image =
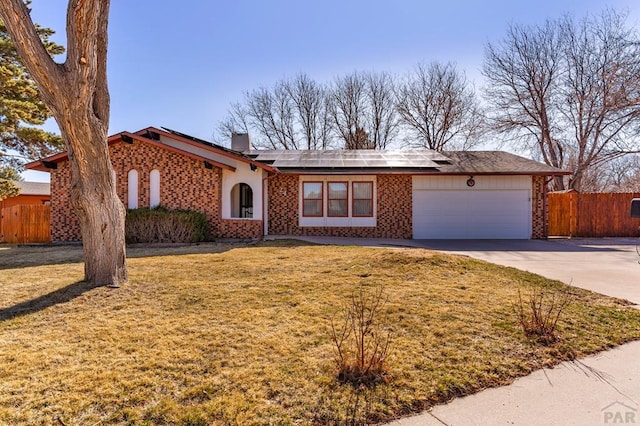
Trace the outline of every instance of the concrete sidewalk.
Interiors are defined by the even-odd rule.
[[[490,389],[437,406],[422,414],[393,422],[388,426],[449,425],[604,425],[608,424],[627,425],[640,424],[640,340],[571,363],[565,362],[552,369],[539,370],[504,387]],[[573,285],[640,304],[640,258],[636,252],[637,239],[584,239],[540,241],[530,240],[465,241],[403,240],[311,237],[290,237],[320,244],[357,245],[383,247],[420,247],[468,256],[532,272]]]

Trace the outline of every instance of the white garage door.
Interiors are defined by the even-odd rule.
[[[528,190],[519,189],[485,190],[427,190],[414,188],[413,195],[413,239],[529,239],[531,235],[531,204]]]

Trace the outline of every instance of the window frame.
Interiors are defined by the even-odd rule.
[[[133,168],[127,171],[127,209],[135,209],[139,208],[140,202],[140,173],[135,169]],[[131,182],[135,179],[135,183]]]
[[[302,200],[302,217],[313,217],[315,218],[320,217],[324,217],[324,181],[303,181],[302,184],[301,198]],[[319,198],[305,198],[305,184],[320,184],[320,189],[321,189]],[[320,209],[319,214],[315,214],[311,215],[305,213],[305,200],[313,200],[315,201],[320,200]]]
[[[160,170],[156,168],[149,172],[149,207],[152,209],[161,205],[162,201],[161,186],[161,174]]]
[[[238,182],[232,186],[231,191],[229,194],[229,198],[231,207],[231,219],[253,219],[254,196],[252,186],[244,182]],[[234,192],[237,191],[237,200],[234,199]],[[233,213],[237,209],[236,215]]]
[[[375,194],[374,187],[374,181],[352,181],[352,195],[351,202],[352,206],[351,217],[357,218],[364,217],[374,217],[375,206],[374,201]],[[356,194],[355,185],[358,184],[362,184],[366,183],[370,184],[371,192],[371,198],[356,198]],[[356,214],[355,203],[356,201],[360,201],[363,200],[371,200],[371,210],[370,214],[366,214],[364,215],[360,214]]]
[[[327,217],[349,217],[349,190],[350,186],[348,181],[327,181]],[[330,198],[331,191],[329,186],[333,184],[344,184],[346,191],[345,198]],[[331,214],[330,206],[332,200],[345,200],[345,214],[341,214],[339,215],[335,214]]]

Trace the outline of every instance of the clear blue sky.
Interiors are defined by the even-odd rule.
[[[151,125],[169,127],[210,141],[218,122],[225,117],[229,104],[240,99],[244,91],[273,84],[277,80],[304,72],[318,81],[326,81],[355,70],[375,70],[403,74],[419,62],[454,61],[479,88],[482,84],[480,71],[485,43],[500,40],[509,24],[533,24],[568,13],[579,16],[589,13],[596,14],[606,7],[630,11],[629,23],[640,29],[640,2],[635,0],[541,0],[534,2],[516,0],[450,1],[403,0],[387,1],[374,0],[264,1],[235,0],[225,1],[197,0],[182,2],[159,0],[111,0],[109,28],[108,72],[111,97],[110,134],[125,130],[134,131]],[[65,45],[65,20],[67,0],[32,0],[32,17],[34,21],[57,31],[53,39]],[[31,180],[47,180],[48,174],[38,175],[31,171],[25,177]],[[47,129],[57,131],[55,124],[48,124]]]

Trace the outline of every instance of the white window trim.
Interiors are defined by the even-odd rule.
[[[304,175],[299,178],[298,214],[300,227],[375,227],[377,224],[377,180],[375,175]],[[373,182],[373,217],[353,217],[352,214],[353,197],[352,182]],[[302,215],[303,197],[303,181],[318,182],[323,182],[323,215],[320,217],[305,217]],[[328,217],[328,189],[327,182],[347,182],[349,186],[348,189],[348,217]]]

